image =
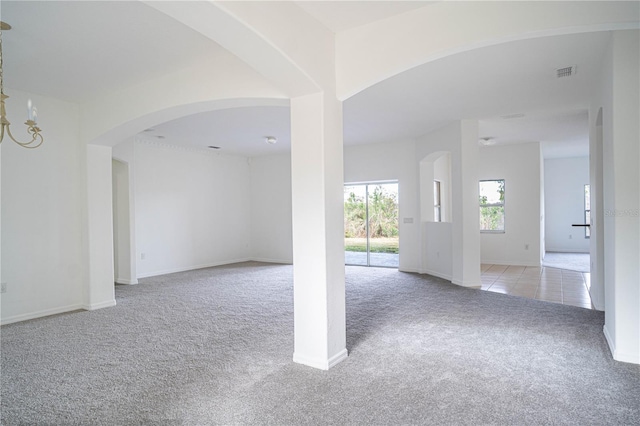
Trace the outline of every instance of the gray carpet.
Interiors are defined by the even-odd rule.
[[[1,327],[1,419],[3,425],[203,425],[215,424],[340,425],[400,424],[513,425],[569,424],[573,425],[640,424],[640,367],[613,361],[602,334],[603,312],[458,287],[439,279],[382,268],[347,267],[347,334],[349,358],[328,372],[293,364],[292,266],[246,263],[145,279],[138,286],[117,286],[117,307],[88,312],[76,312]]]
[[[590,253],[572,253],[550,252],[546,252],[541,266],[569,270],[586,273],[590,272]]]

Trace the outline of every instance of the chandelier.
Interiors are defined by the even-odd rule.
[[[10,139],[19,145],[25,148],[38,148],[44,141],[42,135],[40,134],[41,130],[37,125],[37,110],[29,99],[27,106],[28,112],[28,117],[25,123],[27,130],[31,137],[30,141],[21,142],[12,135],[10,127],[10,123],[6,117],[5,100],[9,97],[4,94],[3,81],[3,68],[2,45],[2,31],[10,30],[12,27],[4,22],[0,22],[0,123],[1,127],[0,136],[0,143],[2,143],[6,132]]]

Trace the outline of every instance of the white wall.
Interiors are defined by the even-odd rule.
[[[135,229],[135,158],[134,137],[112,147],[113,160],[123,165],[126,169],[126,176],[123,172],[117,183],[115,177],[116,170],[114,166],[114,185],[113,189],[114,197],[114,215],[117,210],[120,218],[114,217],[115,281],[120,284],[137,284],[137,263]],[[115,201],[116,197],[120,198],[119,202]]]
[[[84,165],[84,172],[86,184],[85,190],[87,197],[86,232],[84,233],[86,250],[85,261],[88,267],[85,277],[83,308],[90,310],[115,306],[113,228],[112,191],[112,150],[110,146],[105,146],[89,144],[86,148],[86,161]]]
[[[138,277],[149,276],[248,260],[251,252],[250,243],[251,218],[250,183],[249,165],[246,158],[219,154],[206,151],[181,149],[141,142],[136,142],[135,148],[136,216],[136,237],[138,268]]]
[[[507,146],[480,147],[479,180],[505,179],[505,233],[481,233],[481,258],[483,263],[530,266],[540,266],[541,211],[540,200],[540,143],[529,143]],[[549,186],[547,178],[547,190]]]
[[[131,237],[131,227],[130,184],[130,175],[129,164],[113,159],[112,164],[113,169],[112,178],[113,202],[113,222],[114,264],[115,282],[122,284],[132,284],[137,283],[136,276],[132,263],[135,263],[135,253],[132,252]]]
[[[572,252],[589,253],[589,239],[585,237],[584,227],[573,227],[572,224],[584,224],[584,185],[589,184],[589,157],[576,157],[571,158],[546,159],[544,163],[544,174],[547,185],[544,194],[545,216],[546,220],[545,227],[545,240],[546,250],[552,252]]]
[[[80,308],[82,304],[84,279],[83,214],[86,199],[82,166],[85,160],[85,149],[78,138],[79,114],[77,106],[63,101],[20,92],[8,88],[7,108],[14,135],[23,140],[27,137],[23,114],[28,97],[33,99],[40,111],[39,122],[45,141],[41,147],[31,150],[19,147],[6,137],[1,145],[2,155],[1,225],[2,231],[2,281],[7,283],[7,292],[1,295],[1,320],[3,324]]]
[[[251,183],[251,259],[260,261],[280,263],[293,263],[292,234],[292,204],[291,181],[291,158],[289,154],[273,156],[257,157],[252,158],[250,167]]]

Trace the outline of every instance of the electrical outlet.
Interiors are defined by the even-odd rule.
[[[7,291],[7,284],[8,283],[4,282],[0,284],[0,293],[6,293]]]

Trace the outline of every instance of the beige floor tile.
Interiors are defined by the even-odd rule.
[[[590,298],[588,297],[567,297],[563,295],[562,299],[564,303],[575,303],[590,304],[591,302]]]
[[[586,288],[580,289],[574,289],[563,287],[563,290],[562,288],[564,294],[580,296],[584,296],[589,297],[589,293]]]
[[[555,303],[563,303],[569,305],[592,309],[588,288],[590,281],[590,274],[544,267],[516,267],[500,265],[482,264],[481,269],[482,290],[522,297],[530,298]]]
[[[518,288],[537,289],[539,287],[539,283],[535,282],[521,282],[519,281],[516,285],[515,287]]]

